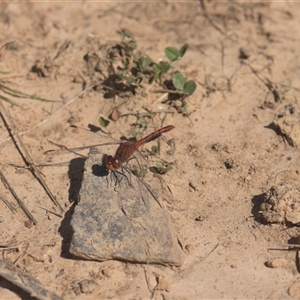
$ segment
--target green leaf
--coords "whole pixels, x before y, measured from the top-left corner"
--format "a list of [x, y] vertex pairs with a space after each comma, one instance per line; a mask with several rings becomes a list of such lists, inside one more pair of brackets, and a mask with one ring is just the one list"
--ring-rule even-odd
[[182, 112], [184, 114], [186, 114], [188, 109], [188, 106], [186, 101], [185, 100], [182, 104], [182, 108], [181, 106]]
[[147, 58], [141, 58], [139, 59], [139, 63], [141, 70], [145, 70], [152, 62], [152, 60], [153, 59], [149, 58], [145, 57]]
[[138, 135], [140, 134], [133, 128], [132, 128], [129, 133], [130, 135], [131, 136], [135, 138], [136, 140], [139, 139]]
[[153, 64], [152, 68], [154, 73], [154, 79], [156, 80], [160, 78], [162, 74], [162, 73], [166, 73], [170, 69], [171, 65], [167, 62], [162, 61], [157, 64]]
[[122, 31], [119, 31], [119, 33], [122, 39], [126, 38], [125, 37], [125, 33], [124, 30], [120, 30]]
[[165, 50], [165, 54], [170, 61], [172, 62], [178, 60], [180, 56], [180, 52], [177, 48], [171, 47], [167, 47]]
[[98, 121], [100, 125], [100, 126], [105, 127], [107, 127], [110, 122], [111, 121], [104, 119], [106, 118], [100, 117], [99, 117]]
[[142, 167], [138, 170], [137, 171], [137, 176], [140, 178], [142, 178], [146, 176], [148, 172], [147, 169], [147, 168]]
[[180, 73], [176, 73], [175, 75], [174, 73], [172, 80], [173, 84], [176, 89], [176, 90], [183, 91], [185, 84], [185, 80], [184, 76]]
[[128, 69], [130, 64], [129, 60], [125, 59], [127, 60], [124, 60], [123, 65], [123, 69], [126, 70]]
[[127, 44], [128, 49], [132, 51], [137, 48], [137, 45], [135, 41], [132, 41]]
[[119, 31], [119, 35], [120, 34], [122, 39], [127, 38], [133, 38], [133, 35], [132, 34], [129, 30], [125, 29], [121, 29], [123, 30]]
[[129, 75], [131, 76], [128, 76], [127, 80], [127, 84], [132, 84], [136, 79], [133, 75]]
[[160, 174], [162, 175], [167, 173], [169, 171], [173, 169], [173, 166], [170, 164], [162, 164], [161, 162], [157, 162], [159, 163], [156, 163], [156, 171]]
[[160, 65], [155, 63], [154, 63], [152, 67], [154, 73], [161, 72]]
[[171, 67], [171, 65], [167, 62], [162, 61], [159, 63], [159, 67], [161, 71], [161, 72], [166, 73], [168, 72]]
[[154, 145], [154, 146], [151, 147], [151, 149], [152, 155], [154, 155], [158, 153], [158, 147]]
[[160, 78], [162, 73], [162, 72], [159, 65], [158, 64], [154, 64], [152, 68], [153, 68], [154, 75], [154, 79], [156, 80]]
[[180, 49], [179, 51], [180, 55], [180, 57], [183, 57], [185, 54], [188, 48], [188, 44], [184, 44]]
[[191, 95], [195, 92], [196, 88], [197, 87], [195, 82], [193, 80], [189, 80], [191, 81], [187, 81], [184, 85], [184, 89], [183, 90], [186, 94]]
[[144, 78], [141, 74], [140, 76], [139, 76], [135, 79], [135, 83], [138, 85], [139, 85], [143, 82]]
[[123, 81], [126, 72], [123, 70], [117, 70], [117, 74]]

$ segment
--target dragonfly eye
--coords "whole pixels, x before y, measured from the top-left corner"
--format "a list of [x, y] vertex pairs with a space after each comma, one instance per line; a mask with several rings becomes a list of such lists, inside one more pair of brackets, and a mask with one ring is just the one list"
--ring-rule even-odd
[[114, 169], [116, 169], [120, 168], [121, 164], [122, 164], [120, 160], [118, 158], [114, 157], [112, 159], [113, 162], [112, 162]]
[[114, 165], [114, 160], [115, 160], [110, 154], [108, 157], [107, 155], [106, 162], [106, 168], [110, 170], [115, 170]]

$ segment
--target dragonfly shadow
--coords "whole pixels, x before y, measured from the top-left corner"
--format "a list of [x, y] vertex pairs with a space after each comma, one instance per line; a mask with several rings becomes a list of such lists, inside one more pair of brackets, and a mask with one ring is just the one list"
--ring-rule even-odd
[[[79, 201], [79, 191], [80, 191], [83, 178], [84, 166], [86, 159], [87, 158], [76, 158], [71, 160], [69, 166], [68, 175], [70, 180], [69, 197], [69, 202], [75, 202], [75, 203]], [[104, 177], [108, 175], [110, 173], [109, 172], [105, 166], [106, 156], [107, 155], [104, 155], [101, 164], [94, 164], [92, 167], [92, 171], [93, 175], [100, 177]]]
[[102, 160], [101, 164], [96, 164], [92, 165], [92, 171], [93, 175], [94, 175], [98, 177], [104, 177], [108, 175], [109, 173], [109, 172], [105, 165], [106, 165], [106, 162], [107, 156], [105, 153], [102, 158]]
[[97, 164], [94, 164], [92, 167], [92, 171], [93, 175], [100, 177], [104, 177], [108, 175], [109, 173], [108, 169], [105, 166]]

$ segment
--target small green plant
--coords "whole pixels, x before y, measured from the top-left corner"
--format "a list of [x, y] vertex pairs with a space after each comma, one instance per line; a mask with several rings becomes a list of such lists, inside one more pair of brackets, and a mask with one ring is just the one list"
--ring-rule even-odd
[[173, 84], [177, 91], [180, 91], [187, 95], [192, 95], [196, 89], [196, 85], [194, 81], [192, 80], [186, 81], [185, 77], [180, 73], [175, 73], [172, 78], [172, 80]]
[[182, 101], [182, 106], [181, 111], [183, 112], [187, 107], [184, 99], [194, 93], [196, 89], [196, 83], [192, 80], [187, 80], [183, 74], [178, 71], [172, 71], [174, 63], [182, 58], [185, 54], [188, 48], [188, 44], [184, 44], [180, 49], [173, 47], [167, 47], [165, 50], [167, 61], [161, 60], [159, 62], [155, 62], [149, 57], [137, 51], [137, 44], [132, 34], [127, 30], [122, 30], [119, 32], [122, 40], [119, 51], [121, 55], [122, 61], [121, 65], [119, 65], [116, 71], [117, 74], [123, 83], [128, 86], [132, 85], [139, 86], [145, 83], [150, 84], [157, 83], [161, 92], [166, 92], [170, 94], [176, 94]]
[[153, 119], [154, 115], [154, 113], [144, 107], [145, 113], [139, 113], [138, 111], [134, 114], [137, 120], [133, 125], [131, 130], [130, 133], [134, 138], [138, 140], [138, 139], [142, 138], [142, 131], [144, 131], [146, 130], [148, 126], [149, 120]]
[[[172, 164], [162, 160], [159, 160], [161, 161], [155, 163], [155, 166], [152, 167], [155, 172], [161, 175], [165, 174], [171, 170], [173, 169], [173, 168]], [[144, 149], [143, 152], [146, 157], [157, 157], [159, 153], [159, 151], [158, 146], [154, 145], [151, 148], [151, 150], [147, 149]]]
[[142, 167], [141, 165], [140, 169], [136, 170], [135, 174], [140, 178], [143, 178], [147, 175], [148, 171], [146, 167]]
[[105, 118], [100, 116], [98, 120], [100, 126], [105, 127], [107, 127], [109, 125], [110, 121], [106, 119]]
[[171, 164], [167, 163], [157, 162], [156, 165], [156, 169], [157, 173], [161, 175], [165, 174], [173, 169], [173, 166]]

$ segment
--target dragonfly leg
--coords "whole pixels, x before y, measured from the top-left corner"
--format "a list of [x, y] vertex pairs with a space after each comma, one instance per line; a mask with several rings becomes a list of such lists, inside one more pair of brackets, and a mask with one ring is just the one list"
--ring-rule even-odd
[[111, 175], [114, 176], [115, 186], [116, 188], [116, 186], [120, 186], [121, 184], [121, 180], [122, 182], [123, 178], [126, 178], [127, 182], [130, 187], [134, 187], [133, 186], [130, 180], [126, 174], [125, 174], [124, 170], [126, 170], [129, 174], [130, 175], [129, 169], [128, 171], [126, 168], [122, 167], [121, 171], [115, 170], [111, 172]]

